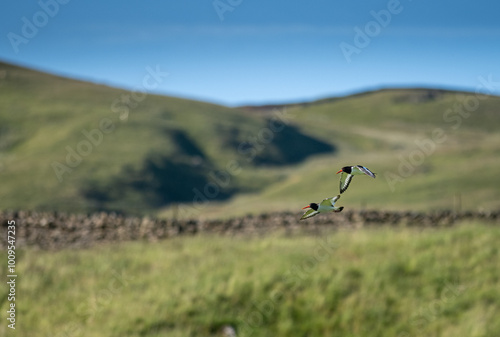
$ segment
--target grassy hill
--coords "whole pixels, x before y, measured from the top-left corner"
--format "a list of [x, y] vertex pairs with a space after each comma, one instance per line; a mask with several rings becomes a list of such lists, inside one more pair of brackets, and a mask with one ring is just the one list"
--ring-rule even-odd
[[[256, 117], [230, 108], [201, 102], [151, 95], [136, 99], [133, 93], [109, 87], [62, 78], [5, 64], [0, 64], [0, 126], [1, 172], [2, 186], [0, 197], [3, 208], [27, 208], [77, 211], [88, 210], [115, 210], [133, 213], [153, 212], [160, 207], [176, 202], [192, 202], [195, 188], [203, 192], [208, 184], [209, 200], [224, 200], [238, 192], [259, 191], [267, 184], [280, 178], [280, 173], [255, 173], [255, 168], [262, 166], [283, 166], [303, 161], [313, 153], [334, 153], [334, 145], [305, 134], [296, 126], [287, 124], [277, 119]], [[260, 140], [252, 141], [270, 122], [281, 132], [261, 149]], [[231, 176], [230, 183], [210, 185], [211, 179], [223, 179], [226, 170], [239, 173]], [[242, 153], [244, 159], [235, 161]]]
[[[242, 212], [244, 208], [263, 207], [270, 211], [274, 205], [290, 209], [297, 208], [297, 196], [306, 201], [321, 200], [323, 196], [338, 194], [338, 178], [334, 174], [343, 164], [363, 164], [379, 174], [375, 181], [361, 176], [354, 179], [349, 190], [342, 197], [341, 204], [357, 207], [375, 207], [394, 209], [414, 209], [427, 210], [447, 208], [478, 209], [492, 209], [500, 207], [500, 179], [497, 174], [500, 169], [500, 131], [500, 98], [488, 96], [476, 99], [476, 94], [424, 89], [401, 89], [376, 91], [348, 97], [321, 101], [289, 107], [287, 111], [293, 116], [293, 121], [323, 139], [334, 141], [338, 149], [336, 156], [315, 157], [290, 171], [286, 179], [268, 188], [261, 194], [250, 196], [237, 196], [231, 205]], [[222, 204], [219, 209], [211, 210], [214, 216], [221, 213], [226, 206]], [[274, 202], [262, 206], [262, 200]], [[331, 184], [316, 182], [332, 180]]]
[[305, 204], [338, 194], [338, 177], [334, 173], [344, 165], [363, 164], [378, 173], [378, 178], [356, 177], [340, 202], [348, 208], [377, 207], [389, 209], [438, 209], [442, 208], [491, 209], [500, 207], [499, 173], [500, 165], [500, 98], [469, 93], [427, 89], [384, 90], [287, 106], [231, 108], [202, 102], [148, 94], [140, 96], [128, 91], [59, 77], [6, 64], [0, 62], [0, 200], [2, 208], [76, 211], [115, 210], [123, 212], [185, 217], [189, 216], [220, 217], [276, 210], [297, 210]]

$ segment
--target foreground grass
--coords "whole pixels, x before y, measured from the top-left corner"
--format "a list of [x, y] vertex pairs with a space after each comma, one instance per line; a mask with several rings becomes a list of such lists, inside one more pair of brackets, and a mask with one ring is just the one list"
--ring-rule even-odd
[[[156, 243], [132, 242], [99, 247], [90, 250], [47, 252], [28, 250], [18, 251], [17, 336], [218, 336], [222, 326], [228, 324], [235, 327], [239, 336], [484, 336], [500, 336], [499, 248], [500, 228], [482, 224], [472, 223], [450, 228], [429, 229], [395, 228], [361, 229], [318, 236], [273, 234], [265, 237], [223, 237], [204, 235], [177, 238]], [[1, 312], [5, 313], [7, 305], [5, 287], [3, 287]], [[0, 330], [8, 330], [4, 321]], [[6, 261], [5, 251], [1, 260]]]

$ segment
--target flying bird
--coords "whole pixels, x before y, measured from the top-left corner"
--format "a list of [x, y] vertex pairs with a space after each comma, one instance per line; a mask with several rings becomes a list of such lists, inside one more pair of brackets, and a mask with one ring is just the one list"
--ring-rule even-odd
[[349, 166], [341, 167], [343, 168], [336, 173], [342, 173], [340, 179], [340, 192], [341, 194], [346, 191], [354, 175], [363, 175], [363, 174], [371, 177], [374, 178], [376, 177], [374, 173], [372, 172], [367, 168], [361, 165], [357, 165], [353, 166]]
[[341, 212], [344, 207], [335, 207], [335, 202], [340, 198], [340, 194], [334, 197], [326, 198], [318, 204], [316, 203], [311, 203], [301, 209], [305, 209], [309, 208], [302, 216], [300, 220], [306, 219], [314, 216], [320, 213], [335, 212]]

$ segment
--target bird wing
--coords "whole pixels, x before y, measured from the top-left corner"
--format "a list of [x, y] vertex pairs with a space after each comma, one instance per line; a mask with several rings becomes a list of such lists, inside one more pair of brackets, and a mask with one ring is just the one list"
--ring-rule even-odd
[[340, 195], [336, 195], [338, 196], [327, 198], [325, 198], [320, 204], [320, 206], [331, 207], [333, 207], [338, 199], [340, 198]]
[[309, 218], [314, 216], [318, 214], [319, 212], [312, 209], [307, 210], [305, 213], [304, 213], [300, 219], [301, 220]]
[[343, 172], [341, 173], [340, 182], [340, 194], [346, 191], [353, 177], [353, 175]]
[[375, 173], [372, 172], [367, 168], [361, 165], [357, 165], [357, 168], [363, 173], [373, 178], [377, 177], [376, 176]]

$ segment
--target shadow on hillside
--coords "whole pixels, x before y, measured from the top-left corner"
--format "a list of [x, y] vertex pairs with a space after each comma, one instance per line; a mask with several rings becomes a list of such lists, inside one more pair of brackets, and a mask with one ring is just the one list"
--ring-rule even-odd
[[[81, 191], [82, 196], [93, 205], [92, 210], [107, 210], [124, 211], [130, 213], [142, 213], [148, 210], [160, 208], [173, 203], [189, 203], [195, 201], [215, 200], [220, 201], [229, 198], [247, 187], [227, 183], [221, 187], [221, 178], [217, 177], [219, 170], [205, 153], [202, 146], [189, 137], [187, 133], [181, 130], [168, 130], [165, 135], [169, 142], [174, 145], [175, 150], [167, 154], [153, 153], [146, 156], [139, 167], [125, 166], [119, 174], [111, 179], [106, 181], [89, 180]], [[264, 141], [242, 142], [239, 129], [221, 130], [220, 135], [225, 144], [231, 144], [232, 148], [238, 151], [236, 159], [244, 165], [256, 166], [267, 165], [287, 165], [301, 162], [311, 155], [336, 152], [336, 148], [332, 145], [304, 134], [295, 126], [283, 125], [280, 129], [273, 133]]]
[[[225, 130], [225, 143], [229, 148], [236, 149], [239, 157], [254, 165], [279, 166], [290, 165], [300, 163], [312, 155], [331, 153], [336, 153], [336, 147], [330, 144], [302, 133], [296, 126], [282, 124], [275, 132], [271, 132], [270, 128], [261, 130], [258, 135], [244, 137], [239, 130], [234, 128], [230, 130]], [[272, 123], [268, 120], [268, 124]], [[266, 130], [269, 132], [262, 132]]]
[[205, 160], [206, 158], [205, 154], [201, 148], [192, 140], [189, 137], [184, 131], [180, 130], [171, 130], [166, 133], [171, 139], [178, 149], [178, 154], [181, 155], [194, 156]]
[[[162, 207], [172, 203], [180, 203], [193, 202], [195, 196], [199, 195], [198, 190], [202, 195], [209, 185], [209, 200], [225, 200], [235, 193], [236, 189], [229, 187], [214, 186], [208, 174], [215, 172], [201, 165], [184, 160], [178, 160], [158, 154], [147, 156], [140, 169], [135, 169], [130, 166], [125, 166], [120, 174], [109, 183], [102, 185], [94, 181], [90, 182], [82, 192], [83, 196], [94, 204], [98, 210], [124, 209], [118, 205], [128, 205], [135, 209], [141, 209], [145, 210]], [[124, 210], [136, 214], [135, 210]]]
[[331, 153], [336, 152], [336, 147], [332, 145], [302, 133], [297, 127], [289, 125], [283, 125], [284, 127], [281, 131], [274, 133], [274, 136], [268, 151], [263, 151], [254, 157], [254, 163], [257, 165], [282, 165], [295, 164], [303, 161], [312, 155]]

